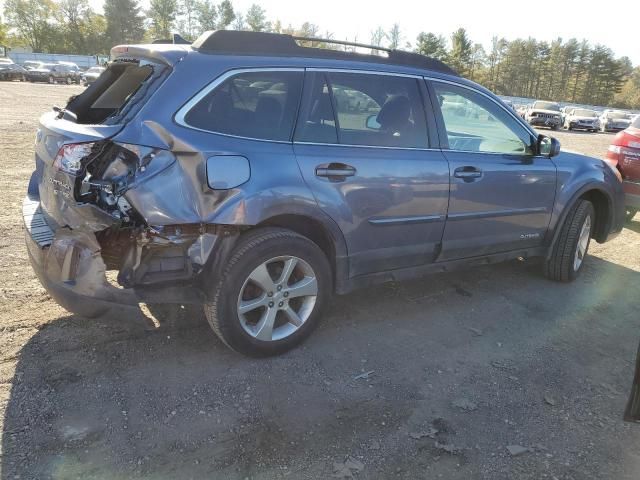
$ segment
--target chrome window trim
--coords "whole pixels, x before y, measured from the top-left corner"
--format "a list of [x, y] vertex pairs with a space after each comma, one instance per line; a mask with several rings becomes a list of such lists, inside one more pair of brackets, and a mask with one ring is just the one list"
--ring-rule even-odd
[[237, 68], [226, 71], [214, 79], [183, 105], [174, 115], [174, 121], [179, 125], [194, 130], [234, 138], [284, 144], [291, 144], [291, 141], [248, 137], [225, 133], [204, 129], [188, 124], [185, 120], [186, 116], [192, 108], [216, 88], [230, 78], [239, 74], [247, 73], [268, 72], [299, 72], [304, 74], [305, 67], [256, 67], [254, 68]]
[[[522, 118], [518, 117], [513, 110], [508, 109], [507, 107], [496, 101], [496, 99], [478, 89], [468, 85], [434, 77], [424, 76], [424, 80], [432, 82], [438, 82], [447, 84], [466, 89], [483, 96], [488, 99], [504, 111], [515, 120], [521, 126], [535, 138], [539, 135], [531, 128], [531, 126], [524, 122]], [[493, 153], [491, 152], [476, 152], [479, 153]], [[494, 153], [504, 154], [506, 153], [495, 152]], [[445, 150], [452, 151], [454, 150], [442, 149]]]
[[405, 147], [384, 146], [370, 145], [356, 145], [348, 144], [330, 143], [314, 142], [298, 141], [294, 141], [293, 144], [296, 145], [322, 146], [345, 147], [376, 149], [402, 150], [421, 151], [433, 151], [442, 152], [442, 149], [434, 148]]
[[408, 78], [413, 78], [419, 80], [423, 78], [423, 75], [391, 72], [370, 70], [350, 69], [342, 68], [320, 67], [309, 67], [304, 70], [311, 72], [338, 73], [343, 73], [364, 74], [371, 75], [392, 76]]

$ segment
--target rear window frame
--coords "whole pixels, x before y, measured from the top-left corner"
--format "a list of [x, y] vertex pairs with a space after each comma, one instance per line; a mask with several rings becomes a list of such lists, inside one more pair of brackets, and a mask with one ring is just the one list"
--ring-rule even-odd
[[204, 129], [190, 124], [186, 121], [186, 117], [195, 106], [217, 88], [233, 77], [244, 73], [295, 72], [301, 74], [301, 92], [304, 85], [304, 78], [306, 69], [303, 67], [256, 67], [252, 68], [234, 68], [226, 71], [216, 77], [180, 107], [173, 116], [173, 121], [180, 126], [190, 129], [210, 134], [221, 135], [226, 137], [266, 142], [285, 144], [293, 144], [293, 133], [295, 130], [298, 119], [300, 104], [302, 97], [301, 93], [298, 99], [297, 106], [295, 113], [293, 125], [288, 140], [278, 140], [245, 136]]

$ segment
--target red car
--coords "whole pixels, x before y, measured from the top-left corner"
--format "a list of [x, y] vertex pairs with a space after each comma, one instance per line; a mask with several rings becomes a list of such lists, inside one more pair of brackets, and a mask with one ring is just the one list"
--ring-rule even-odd
[[616, 135], [612, 144], [608, 149], [605, 160], [613, 166], [615, 166], [622, 176], [625, 195], [627, 221], [631, 221], [640, 208], [640, 116], [637, 116], [630, 126]]

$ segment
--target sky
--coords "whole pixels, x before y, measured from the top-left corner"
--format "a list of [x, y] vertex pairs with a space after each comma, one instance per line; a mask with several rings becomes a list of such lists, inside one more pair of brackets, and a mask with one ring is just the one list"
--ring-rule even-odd
[[[258, 3], [266, 10], [269, 21], [279, 19], [285, 27], [291, 23], [294, 27], [308, 21], [319, 26], [321, 32], [331, 32], [334, 39], [347, 39], [366, 43], [370, 41], [371, 32], [381, 25], [387, 31], [395, 22], [400, 25], [403, 41], [414, 43], [417, 35], [422, 31], [445, 35], [447, 39], [453, 31], [460, 27], [466, 29], [472, 41], [481, 43], [487, 50], [494, 35], [510, 40], [529, 37], [549, 41], [560, 37], [566, 40], [573, 37], [587, 40], [594, 45], [600, 43], [612, 49], [617, 57], [628, 56], [635, 65], [640, 65], [640, 50], [637, 40], [638, 23], [640, 18], [640, 3], [636, 0], [625, 0], [611, 3], [592, 0], [539, 0], [532, 2], [497, 0], [414, 1], [406, 0], [357, 0], [261, 0], [232, 0], [235, 9], [244, 13], [252, 3]], [[95, 9], [100, 11], [103, 0], [89, 0]], [[146, 8], [150, 0], [142, 0], [141, 4]]]

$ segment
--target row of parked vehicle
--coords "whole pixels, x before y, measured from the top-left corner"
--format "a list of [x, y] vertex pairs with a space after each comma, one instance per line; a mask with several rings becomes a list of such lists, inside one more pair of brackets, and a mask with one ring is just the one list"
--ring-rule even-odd
[[534, 127], [545, 127], [554, 130], [561, 128], [568, 130], [582, 130], [592, 132], [617, 132], [627, 129], [638, 116], [628, 112], [608, 109], [603, 111], [598, 111], [584, 107], [568, 105], [561, 107], [558, 103], [546, 101], [537, 101], [532, 104], [526, 105], [517, 105], [507, 102], [524, 120]]
[[84, 71], [76, 64], [71, 62], [64, 62], [50, 63], [35, 61], [27, 61], [20, 65], [15, 63], [10, 58], [0, 58], [0, 80], [7, 81], [19, 81], [42, 82], [53, 84], [59, 83], [88, 85], [94, 81], [105, 69], [102, 67], [96, 66]]

